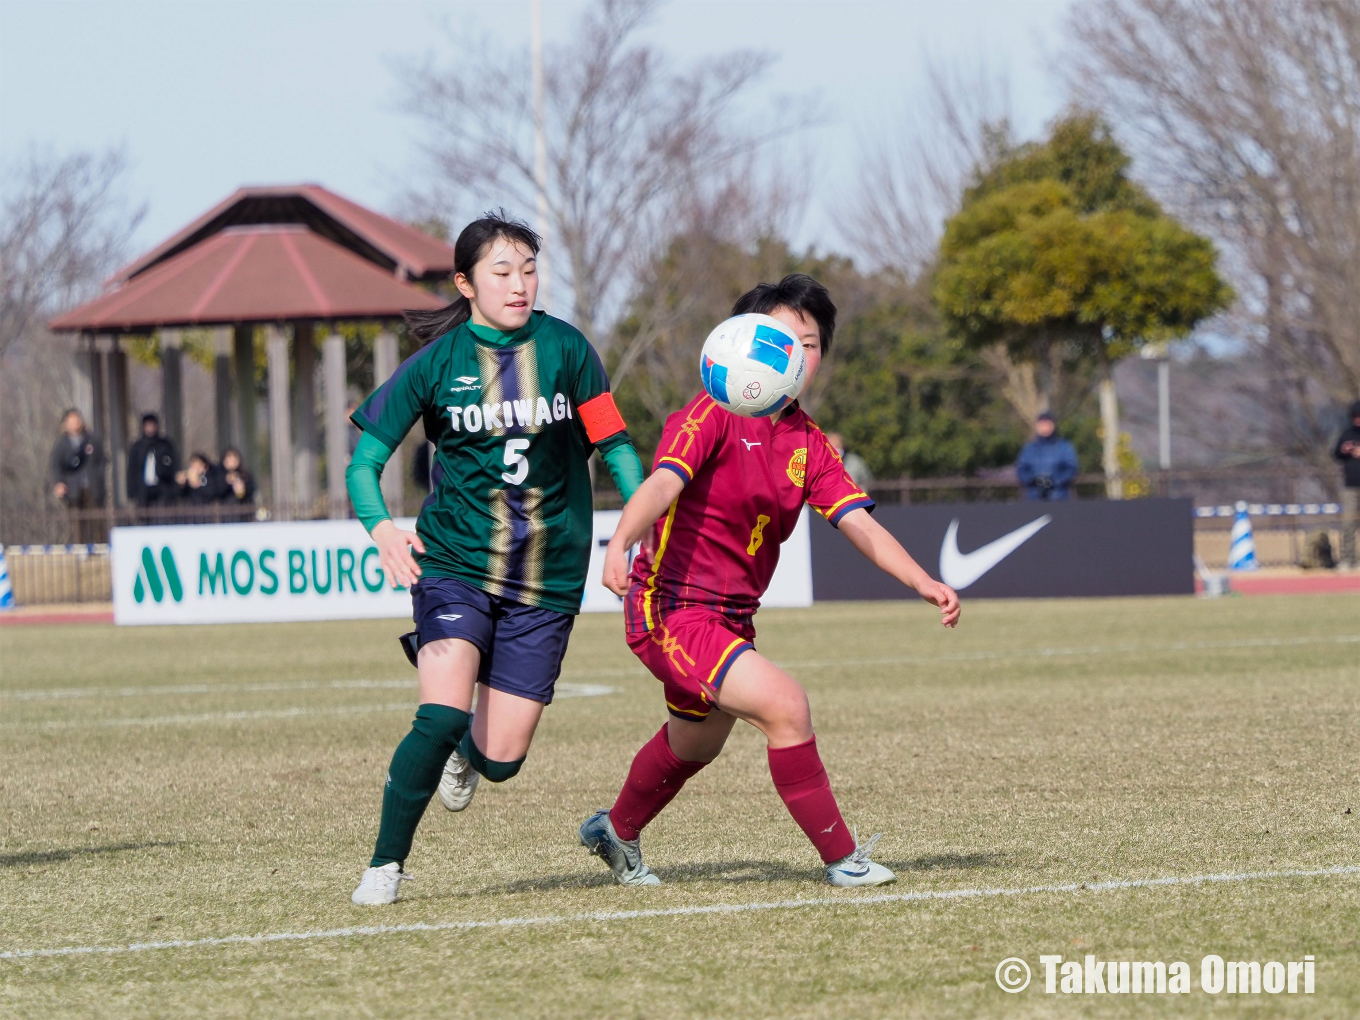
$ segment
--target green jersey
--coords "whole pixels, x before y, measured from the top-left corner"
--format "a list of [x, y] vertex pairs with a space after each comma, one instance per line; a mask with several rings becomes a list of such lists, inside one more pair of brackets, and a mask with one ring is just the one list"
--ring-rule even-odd
[[579, 613], [592, 540], [593, 508], [588, 462], [593, 450], [606, 451], [631, 442], [609, 394], [609, 381], [598, 355], [578, 329], [543, 312], [534, 312], [525, 327], [498, 342], [483, 340], [465, 322], [413, 355], [357, 409], [351, 420], [367, 434], [394, 450], [417, 420], [423, 420], [427, 438], [436, 447], [431, 473], [433, 491], [420, 512], [416, 528], [427, 550], [418, 559], [423, 574], [456, 578], [513, 601], [570, 614]]

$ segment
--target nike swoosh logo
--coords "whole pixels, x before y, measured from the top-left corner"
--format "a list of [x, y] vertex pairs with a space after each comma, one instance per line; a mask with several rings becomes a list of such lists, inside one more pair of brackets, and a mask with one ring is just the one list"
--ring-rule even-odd
[[960, 552], [957, 542], [959, 519], [953, 519], [948, 528], [940, 549], [940, 575], [944, 583], [956, 590], [961, 590], [973, 584], [1051, 521], [1051, 515], [1043, 516], [967, 554]]

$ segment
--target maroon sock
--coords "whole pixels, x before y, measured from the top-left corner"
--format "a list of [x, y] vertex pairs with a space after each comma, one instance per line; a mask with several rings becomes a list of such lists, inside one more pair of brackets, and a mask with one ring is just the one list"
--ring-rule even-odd
[[818, 753], [815, 737], [802, 744], [778, 749], [767, 748], [770, 770], [776, 789], [792, 816], [815, 846], [825, 863], [831, 863], [847, 856], [855, 850], [855, 841], [846, 827], [835, 800], [826, 771]]
[[663, 725], [660, 730], [635, 756], [624, 785], [610, 813], [610, 819], [618, 836], [627, 842], [636, 839], [641, 831], [676, 796], [687, 780], [701, 770], [708, 763], [680, 760], [669, 747], [667, 725]]

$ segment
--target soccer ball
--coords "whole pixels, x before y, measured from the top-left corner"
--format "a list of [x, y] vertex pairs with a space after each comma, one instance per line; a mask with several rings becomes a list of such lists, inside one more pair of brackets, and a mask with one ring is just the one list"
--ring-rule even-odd
[[735, 414], [746, 417], [764, 417], [777, 413], [798, 397], [805, 380], [806, 362], [800, 341], [785, 325], [768, 315], [749, 313], [728, 318], [710, 333], [703, 346], [700, 367], [703, 388], [717, 403]]

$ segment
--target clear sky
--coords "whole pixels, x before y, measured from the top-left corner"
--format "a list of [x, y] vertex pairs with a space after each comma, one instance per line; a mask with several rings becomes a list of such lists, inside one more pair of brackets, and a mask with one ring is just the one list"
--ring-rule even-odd
[[[420, 187], [419, 123], [401, 111], [402, 93], [394, 66], [430, 54], [445, 62], [484, 37], [527, 48], [529, 0], [470, 3], [459, 0], [0, 0], [0, 159], [8, 164], [36, 144], [62, 152], [122, 145], [129, 159], [128, 198], [149, 208], [133, 248], [148, 248], [243, 184], [317, 182], [377, 209], [391, 211], [403, 193]], [[924, 58], [1007, 74], [1018, 128], [1036, 132], [1063, 100], [1052, 72], [1067, 0], [670, 0], [645, 34], [681, 61], [738, 48], [765, 49], [780, 58], [761, 86], [763, 96], [816, 95], [827, 115], [805, 147], [814, 157], [812, 205], [797, 240], [842, 249], [833, 212], [853, 190], [860, 140], [893, 128], [902, 110], [921, 90]], [[585, 0], [544, 0], [547, 40], [565, 39]]]

